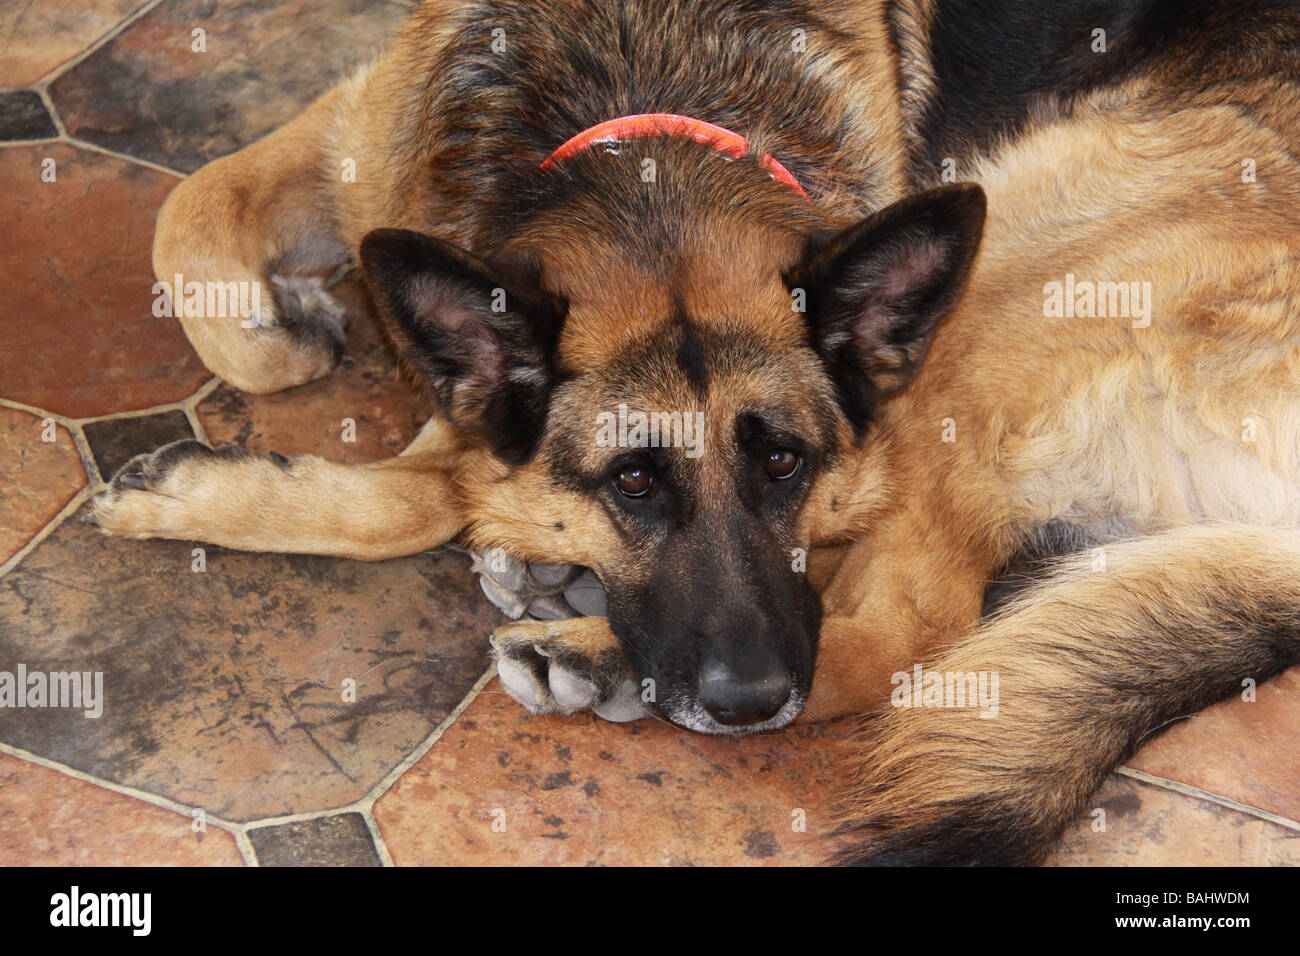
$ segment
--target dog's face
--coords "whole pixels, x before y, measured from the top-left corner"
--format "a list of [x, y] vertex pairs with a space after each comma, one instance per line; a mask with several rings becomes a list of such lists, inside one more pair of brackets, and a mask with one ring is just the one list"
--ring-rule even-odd
[[641, 679], [652, 679], [655, 706], [664, 716], [690, 729], [716, 733], [754, 732], [786, 726], [798, 715], [810, 690], [821, 619], [820, 601], [804, 574], [818, 480], [864, 454], [860, 446], [878, 401], [905, 386], [921, 361], [932, 330], [955, 302], [978, 245], [985, 205], [978, 187], [946, 187], [896, 204], [840, 233], [806, 237], [792, 254], [738, 258], [731, 274], [657, 276], [604, 266], [599, 294], [585, 295], [571, 280], [485, 262], [433, 238], [393, 229], [372, 233], [363, 244], [363, 265], [396, 340], [449, 419], [470, 429], [506, 464], [486, 492], [511, 508], [485, 504], [476, 530], [484, 541], [515, 547], [525, 558], [576, 561], [596, 568], [606, 588], [610, 624]]

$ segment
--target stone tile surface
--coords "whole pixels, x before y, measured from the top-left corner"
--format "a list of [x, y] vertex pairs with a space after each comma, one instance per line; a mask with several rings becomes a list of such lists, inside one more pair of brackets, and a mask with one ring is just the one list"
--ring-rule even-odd
[[[348, 280], [332, 290], [350, 310], [347, 353], [355, 359], [355, 365], [338, 367], [329, 377], [286, 391], [269, 395], [248, 395], [223, 383], [198, 406], [198, 417], [213, 445], [235, 444], [263, 452], [274, 450], [283, 454], [314, 453], [333, 461], [363, 463], [398, 455], [412, 439], [431, 412], [420, 390], [399, 370], [395, 355], [385, 339], [361, 284]], [[344, 422], [350, 418], [355, 426], [345, 430]]]
[[[0, 669], [101, 671], [105, 709], [97, 721], [69, 709], [11, 710], [0, 716], [0, 740], [94, 775], [134, 786], [236, 821], [342, 806], [357, 799], [411, 752], [460, 701], [487, 666], [487, 635], [504, 620], [481, 594], [463, 556], [444, 552], [373, 564], [321, 557], [244, 554], [207, 546], [199, 572], [192, 542], [116, 540], [70, 518], [0, 581]], [[344, 699], [353, 680], [356, 701]]]
[[144, 0], [59, 0], [55, 2], [33, 2], [29, 0], [13, 0], [0, 6], [0, 86], [24, 86], [34, 83], [111, 31], [131, 13], [143, 5]]
[[244, 864], [231, 833], [209, 825], [196, 833], [194, 819], [11, 756], [0, 754], [0, 866], [239, 866]]
[[[213, 159], [235, 151], [280, 127], [385, 45], [385, 40], [404, 20], [408, 11], [394, 4], [369, 0], [314, 0], [310, 3], [286, 3], [274, 0], [166, 0], [52, 84], [51, 95], [72, 136], [171, 168], [191, 172]], [[194, 30], [203, 30], [204, 52], [196, 52]]]
[[833, 852], [831, 803], [846, 778], [843, 763], [851, 720], [735, 741], [694, 734], [653, 719], [615, 725], [587, 715], [571, 718], [531, 717], [493, 681], [428, 753], [375, 804], [375, 817], [393, 860], [399, 864], [656, 865], [774, 865], [822, 862]]
[[56, 137], [59, 133], [39, 93], [31, 90], [16, 90], [0, 93], [0, 141], [32, 140]]
[[260, 828], [251, 829], [248, 834], [260, 866], [381, 866], [381, 861], [363, 817], [356, 812], [336, 815]]
[[1127, 766], [1213, 793], [1300, 822], [1300, 669], [1293, 669], [1257, 687], [1253, 703], [1236, 696], [1175, 724], [1141, 749]]
[[[153, 317], [151, 248], [156, 211], [177, 179], [112, 157], [53, 143], [0, 150], [0, 216], [6, 240], [0, 249], [0, 343], [0, 396], [71, 417], [88, 417], [138, 409], [185, 399], [209, 378], [175, 319]], [[46, 158], [54, 161], [55, 182], [41, 180]]]
[[83, 431], [101, 477], [106, 481], [112, 477], [118, 469], [137, 454], [150, 452], [170, 442], [195, 437], [186, 414], [178, 409], [152, 415], [108, 420], [84, 424]]
[[1068, 832], [1048, 861], [1048, 865], [1133, 866], [1300, 866], [1300, 833], [1237, 810], [1121, 776], [1112, 776], [1092, 802], [1092, 807], [1105, 810], [1105, 832], [1094, 831], [1094, 817], [1088, 812]]
[[[63, 427], [22, 411], [0, 406], [0, 564], [9, 559], [49, 522], [86, 484], [85, 469], [69, 432]], [[47, 434], [55, 437], [53, 443], [42, 440]]]

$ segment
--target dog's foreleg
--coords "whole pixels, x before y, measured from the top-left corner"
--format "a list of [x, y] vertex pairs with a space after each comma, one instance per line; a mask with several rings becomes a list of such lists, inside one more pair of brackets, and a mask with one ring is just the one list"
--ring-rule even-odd
[[871, 541], [851, 546], [822, 595], [824, 610], [812, 688], [799, 722], [810, 723], [845, 715], [866, 713], [889, 700], [897, 687], [937, 651], [973, 633], [978, 625], [984, 592], [998, 562], [997, 555], [968, 539], [954, 541], [938, 526], [910, 520], [901, 512], [880, 528]]
[[138, 538], [160, 537], [204, 542], [239, 550], [319, 554], [376, 560], [416, 553], [444, 544], [462, 529], [464, 517], [446, 461], [429, 449], [434, 439], [425, 436], [442, 425], [434, 421], [401, 456], [365, 465], [336, 464], [311, 455], [262, 455], [234, 446], [216, 450], [194, 440], [176, 442], [131, 460], [114, 476], [106, 491], [96, 498], [90, 519], [107, 533]]
[[886, 635], [877, 628], [855, 619], [827, 618], [822, 624], [813, 682], [808, 701], [797, 720], [801, 724], [815, 723], [841, 716], [861, 714], [879, 706], [891, 696], [894, 676], [901, 671], [910, 675], [919, 653], [919, 644], [915, 634], [905, 632]]

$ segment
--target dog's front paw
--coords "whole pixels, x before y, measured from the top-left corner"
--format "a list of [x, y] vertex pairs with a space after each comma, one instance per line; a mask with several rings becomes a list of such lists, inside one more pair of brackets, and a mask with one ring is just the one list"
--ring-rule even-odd
[[137, 455], [120, 468], [109, 481], [106, 490], [93, 499], [93, 509], [85, 519], [109, 534], [138, 538], [161, 537], [203, 537], [198, 525], [213, 511], [213, 500], [229, 492], [231, 465], [263, 462], [264, 466], [284, 469], [292, 467], [289, 459], [274, 453], [266, 457], [236, 446], [224, 446], [215, 450], [193, 438], [164, 445], [153, 452]]
[[649, 707], [641, 700], [640, 688], [604, 618], [587, 617], [556, 621], [520, 621], [499, 628], [491, 638], [500, 679], [510, 695], [534, 714], [552, 713], [569, 714], [588, 709], [609, 722], [627, 722], [649, 715]]

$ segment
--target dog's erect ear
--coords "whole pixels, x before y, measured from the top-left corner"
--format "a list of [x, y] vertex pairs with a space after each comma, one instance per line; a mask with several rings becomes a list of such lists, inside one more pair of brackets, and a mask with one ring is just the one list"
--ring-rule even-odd
[[857, 435], [861, 435], [880, 399], [905, 387], [920, 365], [934, 329], [955, 304], [978, 248], [985, 216], [985, 196], [978, 184], [943, 186], [898, 202], [837, 234], [812, 240], [803, 263], [786, 277], [790, 289], [804, 289], [810, 335], [838, 388], [840, 401]]
[[367, 234], [360, 247], [363, 270], [384, 319], [403, 356], [423, 380], [434, 401], [453, 423], [479, 433], [497, 455], [515, 464], [530, 458], [543, 427], [553, 378], [553, 357], [566, 305], [547, 293], [522, 269], [489, 263], [449, 243], [417, 232], [383, 228]]

